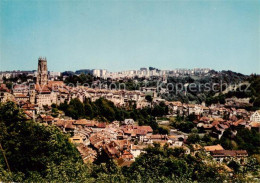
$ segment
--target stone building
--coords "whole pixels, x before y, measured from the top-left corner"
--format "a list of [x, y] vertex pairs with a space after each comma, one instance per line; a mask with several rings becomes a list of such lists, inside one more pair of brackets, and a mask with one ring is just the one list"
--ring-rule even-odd
[[36, 83], [40, 85], [47, 85], [48, 81], [48, 77], [47, 62], [46, 58], [41, 58], [41, 56], [38, 60], [38, 70], [37, 79]]

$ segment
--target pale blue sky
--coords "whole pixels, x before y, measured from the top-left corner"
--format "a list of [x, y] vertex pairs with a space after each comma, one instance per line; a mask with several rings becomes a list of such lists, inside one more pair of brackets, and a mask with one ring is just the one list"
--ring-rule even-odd
[[200, 1], [109, 1], [68, 1], [38, 0], [31, 1], [19, 0], [15, 1], [9, 0], [0, 0], [0, 70], [31, 70], [37, 68], [37, 60], [39, 56], [47, 57], [49, 70], [58, 71], [94, 68], [102, 68], [114, 71], [135, 69], [152, 66], [164, 69], [206, 67], [218, 70], [232, 70], [248, 74], [253, 72], [260, 73], [260, 0], [228, 1], [206, 0]]

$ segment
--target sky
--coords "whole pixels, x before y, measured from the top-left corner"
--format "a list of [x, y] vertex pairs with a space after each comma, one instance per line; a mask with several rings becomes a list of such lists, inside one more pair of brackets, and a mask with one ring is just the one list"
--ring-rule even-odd
[[111, 71], [129, 70], [152, 66], [161, 69], [190, 68], [209, 68], [217, 70], [231, 70], [245, 74], [260, 73], [260, 0], [226, 0], [212, 0], [144, 1], [123, 1], [95, 0], [97, 1], [75, 0], [35, 0], [31, 1], [23, 0], [0, 0], [0, 71], [9, 70], [36, 70], [39, 56], [47, 57], [48, 69], [52, 71], [58, 71], [86, 69], [107, 69]]

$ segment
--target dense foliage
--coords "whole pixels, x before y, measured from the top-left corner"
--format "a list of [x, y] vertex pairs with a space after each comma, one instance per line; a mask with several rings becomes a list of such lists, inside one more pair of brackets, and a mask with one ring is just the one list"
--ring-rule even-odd
[[220, 140], [221, 144], [224, 148], [225, 149], [242, 149], [247, 150], [248, 153], [252, 155], [253, 154], [260, 154], [260, 133], [254, 130], [250, 130], [246, 128], [240, 128], [242, 129], [238, 129], [237, 132], [236, 136], [235, 137], [230, 129], [229, 129], [224, 132], [223, 135]]
[[80, 84], [82, 85], [84, 84], [88, 84], [90, 87], [95, 79], [96, 81], [96, 79], [93, 75], [87, 74], [80, 74], [79, 76], [75, 75], [71, 75], [66, 78], [64, 82], [67, 84], [74, 84], [72, 85], [76, 86]]
[[252, 75], [249, 80], [249, 81], [251, 84], [249, 89], [251, 93], [251, 97], [253, 104], [254, 107], [259, 109], [260, 107], [260, 91], [259, 93], [260, 89], [260, 76], [258, 75]]
[[[220, 92], [220, 95], [216, 96], [211, 95], [207, 97], [206, 102], [208, 105], [217, 103], [224, 104], [226, 98], [230, 98], [234, 97], [241, 98], [250, 98], [250, 103], [254, 104], [253, 105], [253, 107], [247, 109], [254, 110], [256, 110], [260, 108], [260, 76], [258, 75], [251, 75], [248, 79], [247, 77], [244, 81], [243, 80], [244, 84], [238, 85], [236, 89], [226, 92], [228, 93], [222, 94]], [[247, 84], [245, 83], [248, 82]]]
[[200, 182], [222, 182], [225, 178], [225, 174], [220, 174], [221, 167], [219, 167], [214, 164], [209, 163], [207, 164], [202, 162], [200, 158], [189, 155], [186, 155], [184, 149], [180, 148], [169, 148], [166, 144], [163, 148], [158, 144], [154, 144], [154, 147], [150, 147], [147, 149], [147, 153], [143, 154], [139, 157], [136, 160], [129, 169], [125, 169], [124, 174], [134, 180], [137, 180], [141, 182], [169, 182], [173, 181], [177, 178], [182, 182], [186, 182], [190, 180], [196, 180]]
[[84, 104], [77, 99], [72, 99], [69, 104], [67, 103], [62, 103], [59, 107], [60, 110], [64, 111], [66, 115], [71, 117], [74, 119], [84, 118], [91, 119], [96, 119], [100, 121], [112, 122], [115, 121], [122, 121], [125, 119], [131, 118], [138, 122], [140, 126], [141, 125], [148, 125], [152, 127], [155, 133], [159, 133], [164, 134], [168, 133], [168, 131], [158, 126], [155, 120], [155, 116], [160, 116], [168, 114], [168, 107], [163, 103], [156, 105], [152, 108], [136, 109], [135, 105], [129, 104], [128, 108], [117, 107], [110, 101], [103, 98], [100, 98], [94, 102], [92, 102], [88, 99], [84, 101]]
[[[211, 70], [208, 74], [200, 75], [198, 74], [193, 76], [185, 75], [177, 77], [168, 77], [167, 83], [168, 85], [169, 93], [164, 94], [161, 96], [167, 100], [172, 100], [181, 101], [185, 103], [193, 102], [194, 103], [200, 103], [203, 101], [207, 101], [209, 105], [219, 99], [223, 102], [223, 97], [214, 99], [214, 95], [220, 92], [220, 93], [226, 89], [226, 86], [233, 85], [237, 83], [244, 82], [248, 77], [248, 76], [230, 71], [224, 71], [218, 72]], [[165, 87], [167, 86], [162, 86]]]
[[[8, 103], [0, 105], [0, 144], [1, 144], [8, 163], [5, 162], [1, 154], [0, 159], [1, 168], [6, 169], [8, 164], [9, 164], [11, 172], [22, 179], [34, 176], [39, 177], [45, 177], [52, 176], [53, 172], [52, 169], [59, 169], [67, 175], [68, 181], [71, 180], [68, 175], [72, 171], [70, 166], [75, 166], [82, 163], [81, 157], [73, 144], [69, 143], [67, 136], [63, 134], [61, 130], [53, 126], [44, 126], [35, 122], [25, 120], [23, 114], [15, 104], [9, 101]], [[19, 181], [19, 179], [14, 177], [14, 181]]]
[[195, 126], [192, 121], [194, 119], [189, 119], [189, 117], [185, 117], [187, 118], [177, 115], [177, 117], [173, 118], [170, 119], [170, 123], [171, 121], [170, 125], [176, 129], [180, 130], [181, 131], [186, 133], [190, 133], [191, 131]]

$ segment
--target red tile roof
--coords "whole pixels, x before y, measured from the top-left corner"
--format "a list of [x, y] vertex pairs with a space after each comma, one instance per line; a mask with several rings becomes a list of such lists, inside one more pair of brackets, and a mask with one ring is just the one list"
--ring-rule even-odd
[[219, 144], [216, 144], [218, 145], [206, 146], [203, 148], [207, 151], [223, 150], [225, 149]]
[[23, 94], [17, 94], [16, 93], [15, 98], [29, 98], [29, 97]]
[[216, 150], [211, 152], [214, 158], [215, 157], [226, 157], [228, 156], [235, 157], [248, 156], [248, 154], [246, 150]]
[[35, 90], [39, 93], [50, 93], [51, 92], [47, 85], [42, 85], [36, 84], [35, 86]]

